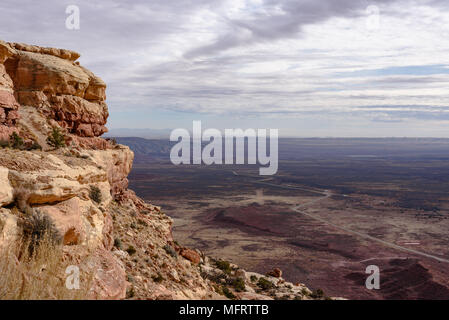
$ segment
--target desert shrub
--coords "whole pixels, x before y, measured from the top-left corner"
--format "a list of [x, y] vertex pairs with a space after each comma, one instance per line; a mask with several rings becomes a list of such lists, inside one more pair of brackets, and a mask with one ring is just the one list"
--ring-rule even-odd
[[324, 297], [324, 291], [321, 289], [316, 289], [315, 292], [314, 290], [310, 296], [311, 297], [315, 299], [320, 299]]
[[102, 196], [101, 191], [98, 187], [94, 186], [90, 186], [90, 188], [89, 195], [90, 199], [99, 204], [100, 203], [102, 202]]
[[15, 132], [14, 132], [10, 135], [10, 139], [9, 146], [14, 149], [21, 149], [23, 146], [24, 142], [22, 138]]
[[[148, 226], [148, 223], [145, 221], [141, 219], [139, 219], [138, 218], [137, 223], [143, 226]], [[176, 241], [175, 242], [176, 244]]]
[[221, 260], [217, 260], [215, 263], [216, 267], [224, 272], [224, 273], [229, 274], [231, 273], [232, 269], [229, 262], [227, 261]]
[[223, 287], [222, 290], [223, 294], [229, 299], [236, 299], [236, 297], [228, 287]]
[[250, 276], [250, 281], [252, 282], [256, 282], [257, 280], [257, 276], [253, 275]]
[[56, 227], [50, 217], [44, 214], [37, 210], [34, 210], [32, 214], [24, 217], [19, 223], [23, 234], [23, 238], [25, 243], [27, 243], [30, 254], [32, 254], [40, 244], [45, 237], [47, 237], [50, 244], [56, 245], [60, 243], [62, 239]]
[[265, 278], [263, 277], [262, 277], [258, 280], [257, 285], [263, 290], [268, 290], [272, 288], [273, 288], [273, 283]]
[[59, 128], [57, 127], [53, 127], [53, 128], [49, 135], [47, 139], [47, 143], [51, 146], [57, 149], [63, 147], [65, 147], [65, 138], [63, 134]]
[[129, 299], [133, 298], [135, 296], [135, 292], [134, 287], [131, 287], [127, 289], [126, 294], [126, 298]]
[[163, 248], [166, 252], [169, 255], [175, 258], [177, 257], [177, 254], [174, 248], [168, 244], [163, 247]]
[[152, 276], [153, 281], [157, 283], [159, 283], [165, 280], [165, 278], [159, 273], [156, 275]]
[[137, 252], [135, 248], [133, 247], [135, 246], [130, 245], [126, 250], [126, 251], [129, 255], [133, 255]]
[[231, 282], [232, 287], [238, 292], [242, 292], [246, 289], [244, 280], [241, 278], [234, 278], [236, 279], [232, 279]]
[[10, 145], [9, 141], [4, 140], [0, 140], [0, 148], [8, 148]]
[[114, 247], [115, 247], [121, 250], [123, 249], [123, 245], [121, 239], [119, 238], [115, 238], [114, 241]]
[[26, 149], [29, 150], [42, 150], [42, 146], [38, 143], [35, 141]]
[[27, 245], [27, 240], [21, 239], [7, 247], [2, 249], [0, 253], [0, 300], [84, 300], [88, 299], [89, 292], [93, 282], [93, 273], [89, 273], [81, 268], [80, 281], [80, 290], [68, 290], [65, 284], [67, 274], [65, 273], [66, 269], [69, 265], [75, 265], [78, 263], [64, 256], [62, 245], [54, 245], [52, 239], [45, 236], [32, 254], [27, 250], [23, 250]]

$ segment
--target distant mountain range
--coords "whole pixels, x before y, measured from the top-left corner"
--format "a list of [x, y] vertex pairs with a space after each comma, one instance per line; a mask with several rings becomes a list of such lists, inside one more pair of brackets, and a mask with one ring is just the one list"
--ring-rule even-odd
[[104, 135], [104, 137], [138, 137], [150, 139], [169, 139], [170, 134], [172, 130], [170, 129], [141, 129], [121, 128], [115, 129], [109, 129], [109, 132]]

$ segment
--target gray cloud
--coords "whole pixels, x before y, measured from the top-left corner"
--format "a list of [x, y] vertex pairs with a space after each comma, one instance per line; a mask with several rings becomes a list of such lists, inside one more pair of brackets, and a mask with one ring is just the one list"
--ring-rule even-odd
[[[113, 110], [121, 111], [161, 109], [196, 114], [218, 114], [250, 116], [301, 115], [313, 117], [363, 117], [375, 121], [399, 121], [410, 118], [425, 120], [447, 120], [447, 108], [442, 101], [449, 98], [445, 93], [449, 75], [439, 73], [430, 67], [437, 64], [444, 67], [449, 46], [445, 32], [449, 32], [434, 16], [427, 17], [425, 11], [409, 9], [418, 3], [411, 0], [383, 0], [283, 0], [247, 1], [246, 5], [237, 9], [238, 14], [228, 13], [234, 4], [226, 0], [155, 0], [151, 1], [87, 0], [2, 0], [0, 4], [0, 39], [71, 49], [82, 53], [81, 62], [108, 82], [108, 104]], [[385, 29], [364, 35], [363, 24], [344, 24], [364, 17], [366, 6], [379, 4]], [[81, 8], [81, 28], [78, 32], [65, 29], [65, 7], [74, 4]], [[418, 4], [438, 9], [442, 18], [448, 19], [449, 7], [447, 1], [428, 0]], [[428, 74], [417, 75], [398, 73], [396, 66], [419, 65], [425, 68], [429, 66]], [[373, 70], [394, 70], [389, 74], [367, 74], [362, 71]], [[342, 20], [341, 24], [325, 25], [335, 18]], [[428, 32], [415, 39], [415, 33], [421, 30]], [[315, 30], [310, 31], [310, 27], [323, 27], [322, 33]], [[404, 32], [416, 26], [415, 32]], [[327, 33], [339, 39], [326, 38]], [[342, 79], [343, 72], [348, 76]]]
[[259, 42], [273, 41], [293, 37], [297, 37], [303, 26], [322, 22], [328, 19], [336, 17], [352, 17], [364, 15], [366, 14], [364, 10], [369, 5], [373, 5], [387, 2], [387, 0], [362, 1], [346, 0], [341, 0], [337, 1], [333, 0], [266, 0], [265, 5], [269, 7], [278, 7], [282, 12], [281, 14], [267, 15], [256, 15], [247, 20], [235, 19], [236, 20], [229, 19], [228, 22], [230, 31], [218, 37], [213, 43], [193, 49], [185, 54], [185, 58], [192, 58], [205, 55], [211, 55], [234, 47], [250, 45]]

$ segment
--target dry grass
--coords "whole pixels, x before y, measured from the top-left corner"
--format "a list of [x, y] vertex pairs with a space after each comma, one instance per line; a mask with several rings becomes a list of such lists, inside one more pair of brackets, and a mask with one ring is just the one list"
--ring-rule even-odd
[[66, 288], [66, 277], [65, 270], [71, 264], [69, 259], [65, 257], [61, 245], [55, 245], [53, 241], [47, 237], [44, 237], [32, 253], [28, 249], [30, 244], [25, 241], [18, 241], [14, 246], [3, 249], [0, 253], [0, 300], [83, 300], [88, 298], [89, 291], [92, 281], [92, 277], [87, 277], [81, 270], [80, 281], [80, 290], [70, 290]]

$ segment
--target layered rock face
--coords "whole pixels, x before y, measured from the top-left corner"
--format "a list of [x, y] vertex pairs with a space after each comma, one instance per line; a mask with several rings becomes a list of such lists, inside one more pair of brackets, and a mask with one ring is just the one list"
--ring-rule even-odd
[[12, 80], [7, 72], [4, 64], [7, 59], [14, 55], [15, 51], [11, 47], [5, 43], [0, 41], [0, 140], [7, 140], [11, 134], [15, 131], [15, 126], [18, 116], [18, 110], [17, 112], [19, 106], [15, 98], [14, 93], [14, 85]]
[[2, 75], [0, 85], [0, 106], [4, 109], [0, 113], [0, 122], [9, 127], [13, 127], [19, 115], [18, 104], [35, 108], [44, 116], [55, 121], [70, 134], [80, 137], [98, 137], [107, 131], [105, 126], [108, 116], [108, 111], [105, 101], [106, 97], [105, 93], [106, 85], [101, 79], [75, 62], [80, 55], [72, 51], [12, 43], [0, 42], [0, 74]]
[[[0, 139], [4, 145], [15, 131], [27, 145], [34, 143], [42, 147], [27, 151], [22, 148], [0, 148], [0, 248], [7, 248], [21, 237], [20, 221], [38, 213], [49, 217], [60, 236], [65, 254], [79, 261], [79, 266], [95, 276], [91, 292], [91, 298], [108, 299], [120, 299], [125, 297], [128, 284], [123, 263], [112, 253], [113, 243], [113, 224], [109, 207], [114, 199], [126, 199], [128, 182], [127, 178], [132, 166], [133, 154], [128, 147], [113, 144], [99, 137], [107, 130], [105, 126], [108, 115], [105, 92], [106, 86], [102, 80], [75, 62], [80, 55], [72, 51], [34, 46], [0, 41]], [[64, 135], [65, 148], [55, 149], [49, 144], [47, 138], [55, 127]]]

